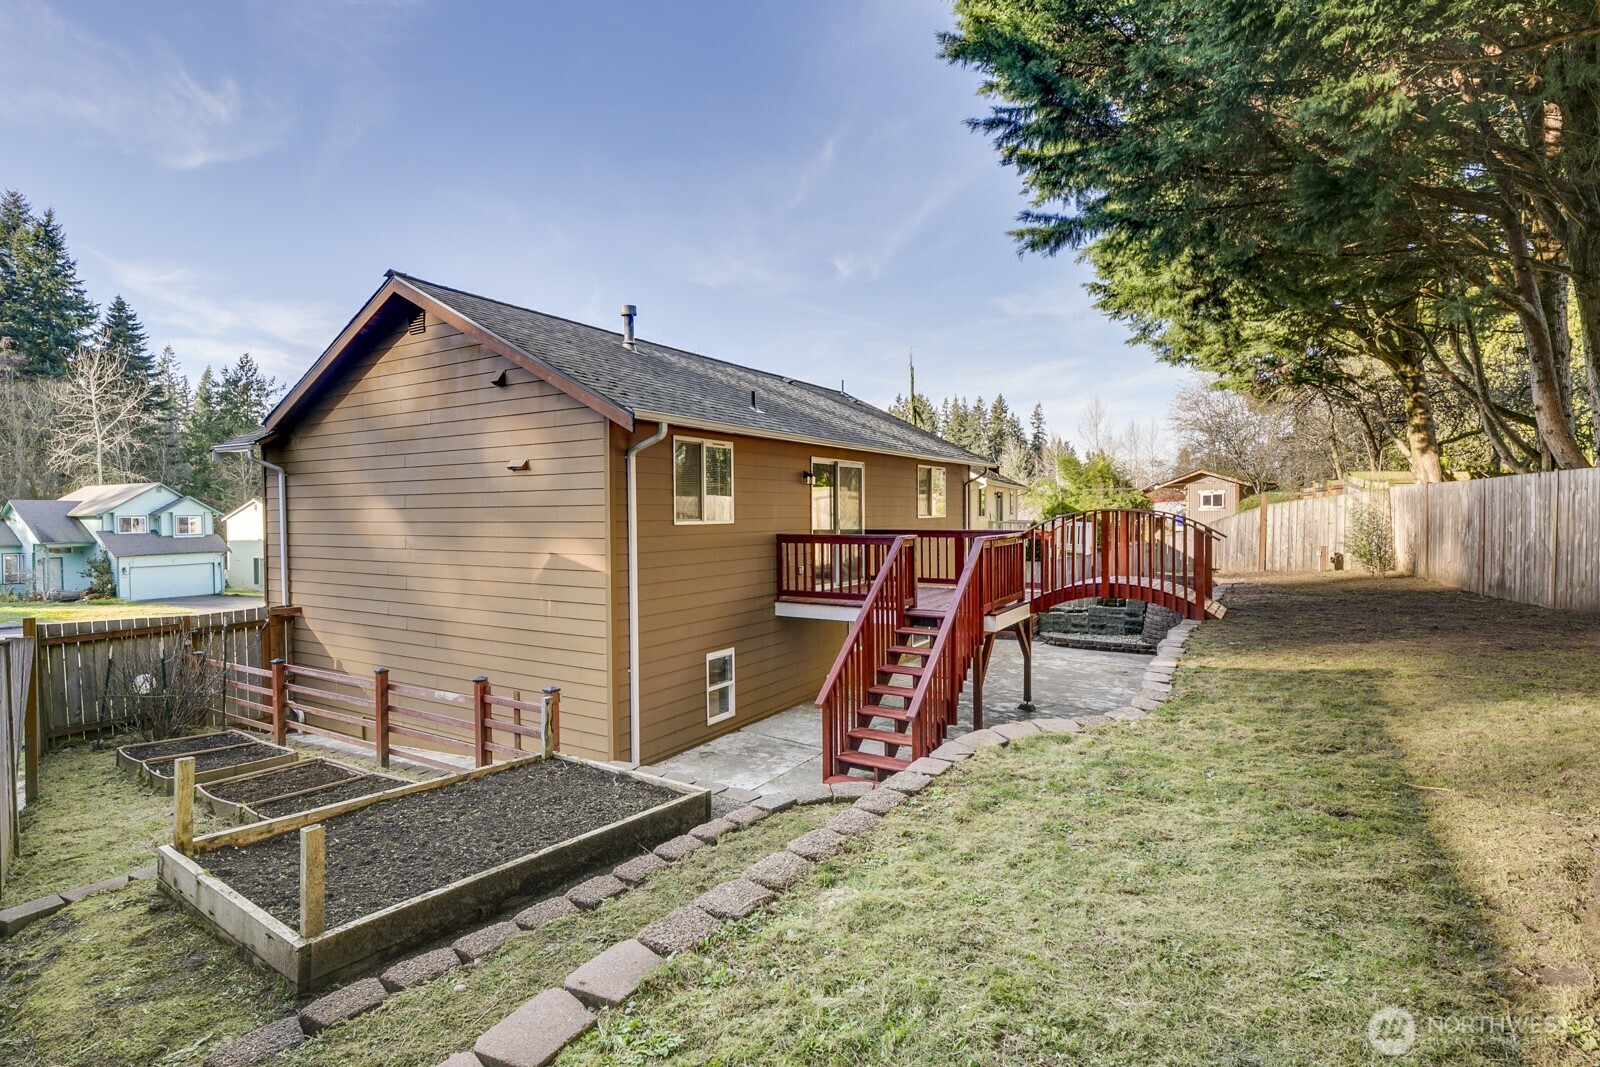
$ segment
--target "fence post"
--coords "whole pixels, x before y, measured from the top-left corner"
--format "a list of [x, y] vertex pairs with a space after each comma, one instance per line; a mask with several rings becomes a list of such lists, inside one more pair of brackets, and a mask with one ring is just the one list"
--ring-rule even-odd
[[193, 855], [194, 818], [193, 813], [193, 803], [195, 783], [195, 758], [184, 757], [175, 761], [174, 770], [174, 847], [181, 853], [187, 856]]
[[288, 708], [287, 687], [287, 665], [282, 658], [274, 658], [270, 664], [272, 675], [271, 680], [273, 715], [273, 737], [276, 744], [282, 745], [286, 741]]
[[475, 767], [485, 767], [492, 761], [488, 749], [488, 734], [487, 721], [490, 709], [486, 699], [490, 692], [488, 678], [480, 676], [473, 680], [474, 721], [474, 741]]
[[389, 768], [389, 668], [377, 668], [374, 672], [374, 742], [376, 758], [380, 767]]
[[299, 930], [301, 938], [308, 940], [322, 934], [325, 928], [325, 827], [319, 823], [300, 829]]
[[541, 709], [541, 749], [543, 757], [548, 759], [555, 753], [559, 740], [559, 713], [561, 689], [553, 686], [543, 690], [544, 697]]
[[23, 694], [25, 759], [24, 768], [25, 799], [28, 806], [36, 803], [41, 797], [39, 781], [39, 759], [42, 741], [41, 716], [39, 693], [40, 644], [37, 635], [37, 620], [30, 617], [22, 620], [22, 634], [29, 647], [29, 664], [27, 685]]

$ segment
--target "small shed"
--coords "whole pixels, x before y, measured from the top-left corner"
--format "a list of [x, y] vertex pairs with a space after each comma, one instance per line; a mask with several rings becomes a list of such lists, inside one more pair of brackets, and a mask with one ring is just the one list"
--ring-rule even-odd
[[1178, 477], [1146, 488], [1142, 491], [1148, 496], [1174, 490], [1183, 492], [1183, 514], [1198, 521], [1209, 524], [1219, 519], [1236, 514], [1244, 494], [1253, 487], [1253, 483], [1207, 469], [1197, 469]]

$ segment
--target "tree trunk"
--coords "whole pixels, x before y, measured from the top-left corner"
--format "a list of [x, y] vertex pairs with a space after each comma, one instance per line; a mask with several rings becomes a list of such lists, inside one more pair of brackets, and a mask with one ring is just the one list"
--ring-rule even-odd
[[1578, 232], [1573, 244], [1574, 291], [1576, 299], [1584, 353], [1585, 378], [1596, 447], [1600, 450], [1600, 234], [1585, 227], [1575, 227]]
[[1520, 216], [1514, 205], [1507, 205], [1501, 216], [1508, 240], [1512, 278], [1511, 283], [1512, 306], [1522, 326], [1527, 347], [1530, 385], [1540, 439], [1557, 467], [1571, 469], [1591, 466], [1576, 439], [1564, 407], [1552, 327], [1545, 317], [1545, 302]]
[[1390, 368], [1401, 388], [1404, 399], [1407, 419], [1405, 432], [1411, 468], [1418, 481], [1425, 483], [1443, 482], [1442, 465], [1438, 448], [1436, 428], [1427, 389], [1426, 377], [1419, 365], [1402, 365]]

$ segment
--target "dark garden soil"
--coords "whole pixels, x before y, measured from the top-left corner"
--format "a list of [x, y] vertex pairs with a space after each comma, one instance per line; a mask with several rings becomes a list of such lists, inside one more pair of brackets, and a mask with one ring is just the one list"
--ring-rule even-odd
[[369, 775], [363, 775], [303, 795], [251, 805], [251, 809], [264, 819], [275, 818], [365, 796], [399, 787], [405, 783], [386, 778]]
[[[329, 929], [649, 809], [679, 795], [670, 790], [595, 768], [552, 760], [386, 801], [326, 821], [326, 922]], [[204, 864], [209, 872], [292, 928], [299, 920], [299, 834], [285, 834], [253, 845], [207, 853]]]
[[250, 736], [236, 731], [211, 733], [124, 746], [124, 750], [132, 758], [142, 761], [160, 758], [164, 756], [188, 753], [253, 740]]
[[289, 793], [343, 781], [361, 775], [361, 771], [331, 763], [313, 760], [301, 762], [257, 776], [215, 783], [204, 787], [213, 796], [225, 801], [249, 803], [255, 800], [276, 797]]
[[[199, 753], [194, 756], [196, 772], [201, 772], [229, 766], [241, 765], [283, 754], [282, 750], [264, 743], [253, 742], [236, 747]], [[173, 766], [177, 758], [182, 758], [180, 754], [144, 762], [151, 773], [163, 778], [172, 777], [174, 773]]]

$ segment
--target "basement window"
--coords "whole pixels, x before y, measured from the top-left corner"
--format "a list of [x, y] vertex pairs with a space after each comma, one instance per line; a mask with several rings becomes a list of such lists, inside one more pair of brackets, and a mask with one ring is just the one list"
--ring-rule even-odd
[[674, 469], [674, 520], [676, 524], [728, 524], [734, 522], [733, 475], [733, 446], [729, 443], [677, 437], [674, 441], [673, 459]]
[[711, 725], [732, 717], [735, 713], [735, 649], [729, 648], [708, 654], [706, 659], [707, 724]]
[[946, 516], [946, 471], [944, 467], [936, 466], [917, 466], [917, 514], [919, 518], [941, 518]]
[[1199, 507], [1203, 510], [1221, 510], [1225, 508], [1225, 495], [1223, 491], [1202, 491], [1199, 495]]

